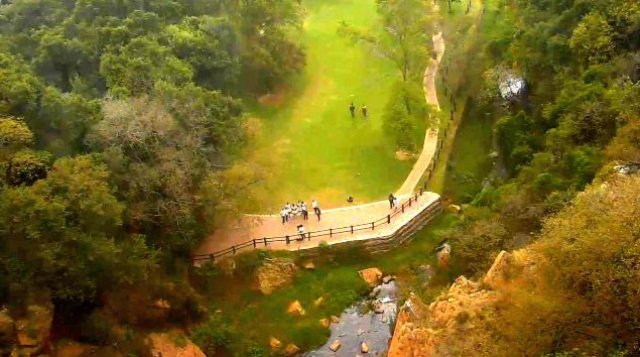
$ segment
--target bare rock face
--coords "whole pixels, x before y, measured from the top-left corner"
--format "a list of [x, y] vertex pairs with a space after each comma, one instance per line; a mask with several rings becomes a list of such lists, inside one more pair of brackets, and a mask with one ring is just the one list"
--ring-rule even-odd
[[491, 267], [487, 272], [482, 281], [495, 289], [497, 289], [501, 283], [505, 282], [508, 278], [509, 273], [512, 268], [516, 266], [522, 268], [520, 273], [530, 275], [535, 274], [536, 260], [541, 258], [537, 257], [533, 257], [526, 249], [522, 249], [511, 252], [501, 251], [495, 259]]
[[266, 295], [270, 294], [275, 290], [292, 282], [296, 272], [297, 268], [293, 262], [283, 259], [274, 258], [276, 259], [270, 259], [265, 261], [264, 264], [257, 269], [256, 274], [259, 290]]
[[500, 253], [483, 279], [484, 285], [467, 279], [463, 276], [458, 277], [448, 290], [427, 306], [416, 296], [412, 293], [402, 307], [398, 315], [395, 331], [387, 357], [406, 357], [447, 356], [451, 355], [450, 347], [457, 341], [463, 341], [466, 333], [476, 328], [476, 323], [488, 312], [495, 308], [501, 296], [501, 292], [493, 289], [502, 281], [507, 278], [507, 272], [514, 266], [526, 268], [520, 272], [528, 275], [534, 273], [535, 264], [533, 258], [524, 250], [509, 253], [505, 251]]
[[504, 250], [499, 253], [490, 269], [489, 269], [484, 278], [484, 282], [493, 287], [503, 279], [506, 270], [509, 266], [512, 259], [512, 255]]
[[28, 355], [37, 354], [41, 351], [48, 348], [50, 341], [50, 333], [53, 317], [53, 305], [31, 305], [27, 307], [27, 312], [25, 316], [17, 320], [15, 324], [17, 333], [17, 346], [13, 354], [22, 355]]
[[180, 331], [176, 331], [169, 333], [154, 333], [147, 336], [151, 349], [152, 356], [159, 356], [192, 357], [206, 357], [199, 347], [194, 344]]
[[383, 275], [382, 271], [380, 269], [373, 267], [375, 268], [370, 268], [359, 271], [359, 274], [362, 279], [368, 284], [372, 287], [373, 287], [379, 284]]

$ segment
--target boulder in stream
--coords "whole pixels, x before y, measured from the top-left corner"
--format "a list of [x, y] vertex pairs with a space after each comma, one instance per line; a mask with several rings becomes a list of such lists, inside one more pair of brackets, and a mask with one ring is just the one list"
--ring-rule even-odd
[[368, 353], [370, 349], [369, 350], [369, 346], [365, 343], [367, 342], [362, 342], [361, 345], [361, 352], [364, 354]]

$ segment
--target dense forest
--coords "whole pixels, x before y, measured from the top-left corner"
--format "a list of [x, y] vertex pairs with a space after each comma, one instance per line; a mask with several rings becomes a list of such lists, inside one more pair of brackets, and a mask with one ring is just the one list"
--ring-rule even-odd
[[[230, 164], [246, 138], [241, 97], [253, 97], [268, 91], [305, 65], [304, 51], [290, 39], [300, 25], [303, 13], [297, 1], [252, 0], [206, 1], [140, 0], [19, 0], [0, 5], [0, 258], [0, 304], [7, 304], [18, 317], [31, 302], [53, 300], [57, 326], [97, 323], [114, 315], [133, 326], [160, 324], [147, 310], [135, 308], [143, 301], [152, 301], [158, 293], [175, 295], [170, 320], [177, 323], [202, 315], [181, 278], [174, 284], [162, 275], [181, 276], [192, 249], [211, 229], [218, 215], [234, 208], [220, 198], [234, 195], [220, 170]], [[95, 325], [70, 330], [73, 337], [102, 343], [113, 338], [97, 332]], [[108, 306], [101, 312], [94, 312], [95, 307]]]
[[[471, 200], [466, 216], [451, 232], [450, 237], [463, 260], [467, 275], [484, 275], [499, 251], [522, 248], [532, 243], [542, 272], [539, 279], [514, 282], [502, 312], [483, 328], [482, 337], [471, 338], [466, 346], [483, 355], [542, 355], [553, 352], [563, 356], [604, 355], [617, 351], [621, 355], [637, 355], [637, 320], [639, 313], [636, 293], [638, 194], [637, 182], [616, 182], [619, 173], [635, 172], [640, 162], [640, 51], [640, 4], [633, 0], [585, 1], [525, 0], [501, 2], [500, 16], [493, 33], [486, 35], [483, 54], [487, 62], [483, 106], [500, 106], [501, 115], [494, 127], [504, 174], [498, 174]], [[506, 103], [497, 90], [501, 72], [525, 78], [528, 87], [525, 94]], [[593, 186], [587, 196], [575, 198], [592, 182]]]

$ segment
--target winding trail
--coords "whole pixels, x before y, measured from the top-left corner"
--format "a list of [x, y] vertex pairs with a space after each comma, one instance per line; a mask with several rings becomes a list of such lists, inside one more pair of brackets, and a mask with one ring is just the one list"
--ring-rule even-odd
[[[311, 211], [308, 222], [298, 217], [283, 225], [278, 215], [244, 215], [236, 225], [228, 225], [218, 230], [203, 243], [194, 253], [199, 254], [208, 254], [235, 246], [253, 239], [288, 235], [295, 236], [297, 224], [304, 224], [307, 231], [327, 230], [333, 228], [363, 224], [375, 221], [393, 212], [389, 207], [389, 202], [385, 200], [361, 205], [355, 205], [334, 209], [322, 210], [322, 220], [318, 221]], [[431, 205], [439, 199], [439, 194], [427, 192], [420, 199], [418, 203], [409, 208], [390, 223], [373, 231], [364, 231], [349, 235], [335, 235], [331, 238], [325, 237], [328, 244], [332, 244], [350, 241], [364, 240], [382, 236], [400, 228], [419, 213]], [[419, 181], [428, 167], [436, 151], [438, 139], [437, 124], [435, 129], [427, 129], [422, 151], [411, 172], [395, 195], [403, 202], [413, 193]], [[426, 102], [440, 111], [435, 80], [440, 62], [444, 56], [445, 46], [442, 33], [432, 36], [436, 57], [425, 71], [423, 81]], [[281, 249], [296, 250], [317, 247], [318, 241], [294, 242], [288, 245], [278, 243], [269, 246], [269, 249]]]
[[[438, 139], [438, 128], [439, 123], [436, 123], [436, 129], [429, 128], [426, 133], [422, 151], [412, 170], [401, 187], [396, 193], [397, 196], [410, 195], [415, 189], [419, 181], [428, 167], [436, 151]], [[431, 60], [431, 65], [426, 68], [423, 79], [423, 88], [427, 103], [432, 106], [438, 111], [440, 111], [436, 85], [436, 77], [440, 63], [444, 55], [445, 47], [442, 32], [432, 36], [436, 58]]]

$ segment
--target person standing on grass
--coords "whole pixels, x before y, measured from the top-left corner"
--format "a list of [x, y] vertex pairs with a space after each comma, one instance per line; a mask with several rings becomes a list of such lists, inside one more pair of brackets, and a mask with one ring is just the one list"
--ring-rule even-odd
[[367, 118], [367, 115], [368, 113], [366, 105], [363, 104], [362, 109], [361, 107], [362, 113], [365, 119]]
[[303, 220], [308, 220], [308, 210], [305, 202], [302, 202], [301, 206], [302, 210]]
[[394, 202], [395, 198], [393, 194], [390, 194], [388, 198], [390, 206], [390, 209], [394, 207]]
[[356, 108], [353, 102], [351, 102], [351, 104], [349, 108], [351, 115], [352, 118], [355, 118], [355, 114]]

